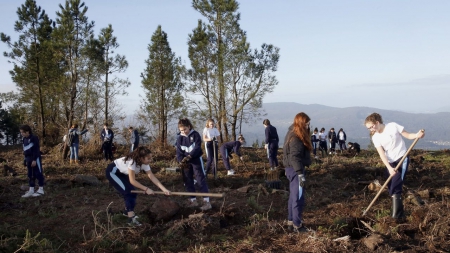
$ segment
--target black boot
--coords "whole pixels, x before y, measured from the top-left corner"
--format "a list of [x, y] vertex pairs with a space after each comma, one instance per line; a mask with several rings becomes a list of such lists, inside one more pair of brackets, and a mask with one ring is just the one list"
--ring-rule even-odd
[[405, 217], [404, 211], [401, 194], [394, 194], [392, 197], [393, 204], [392, 207], [392, 218], [396, 219], [399, 223], [400, 222], [404, 221]]

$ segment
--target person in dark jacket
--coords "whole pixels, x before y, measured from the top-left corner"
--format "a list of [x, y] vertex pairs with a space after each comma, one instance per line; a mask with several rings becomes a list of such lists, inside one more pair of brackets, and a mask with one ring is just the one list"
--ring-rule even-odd
[[[27, 125], [23, 125], [18, 128], [23, 138], [23, 152], [25, 159], [25, 163], [28, 171], [29, 185], [29, 190], [22, 196], [23, 198], [32, 197], [38, 197], [44, 195], [44, 188], [43, 190], [44, 183], [43, 168], [42, 168], [40, 148], [39, 139], [37, 136], [32, 134], [31, 126]], [[35, 193], [35, 184], [36, 178], [38, 181], [39, 189]]]
[[89, 130], [86, 129], [82, 131], [78, 131], [78, 126], [77, 124], [73, 124], [68, 134], [70, 151], [70, 164], [74, 163], [77, 164], [79, 163], [79, 155], [78, 157], [79, 151], [79, 136], [80, 136], [84, 134]]
[[130, 135], [131, 133], [130, 140], [131, 145], [130, 150], [130, 152], [133, 152], [139, 145], [139, 135], [138, 131], [134, 129], [134, 128], [130, 126], [129, 129]]
[[108, 123], [105, 123], [103, 127], [105, 128], [101, 131], [101, 136], [100, 136], [103, 143], [102, 142], [102, 147], [105, 161], [109, 161], [107, 160], [113, 161], [112, 147], [113, 143], [114, 135], [113, 131], [109, 128], [108, 127]]
[[[202, 139], [199, 133], [193, 129], [191, 122], [186, 118], [179, 120], [178, 125], [180, 132], [180, 136], [177, 138], [176, 153], [177, 160], [180, 164], [184, 183], [187, 192], [195, 192], [194, 177], [197, 182], [197, 185], [202, 193], [208, 193], [209, 191], [206, 180], [206, 175], [203, 163], [202, 156], [203, 152], [201, 148]], [[209, 197], [203, 197], [203, 205], [199, 208], [204, 211], [212, 208]], [[188, 206], [197, 208], [198, 204], [195, 196], [191, 196]]]
[[241, 145], [245, 144], [245, 139], [243, 135], [239, 135], [238, 140], [239, 141], [233, 141], [224, 143], [220, 148], [220, 152], [223, 160], [224, 165], [227, 171], [227, 175], [234, 175], [235, 171], [231, 168], [229, 158], [232, 158], [232, 153], [234, 153], [239, 156], [240, 160], [243, 161], [243, 158], [241, 152], [240, 154], [240, 149]]
[[313, 149], [314, 158], [317, 159], [318, 159], [317, 153], [317, 149], [319, 146], [319, 142], [320, 138], [319, 137], [318, 128], [315, 128], [312, 135], [311, 136], [311, 141]]
[[336, 154], [335, 150], [336, 148], [337, 138], [336, 131], [335, 133], [334, 128], [331, 128], [328, 134], [328, 138], [330, 143], [330, 153], [328, 154]]
[[348, 142], [348, 147], [349, 151], [357, 153], [356, 154], [357, 156], [360, 152], [360, 145], [358, 143], [354, 142], [355, 143], [351, 142]]
[[311, 163], [310, 153], [312, 149], [312, 146], [309, 134], [310, 132], [310, 117], [301, 111], [295, 116], [293, 124], [289, 128], [284, 141], [283, 154], [283, 162], [285, 166], [285, 173], [290, 183], [290, 191], [288, 203], [288, 223], [295, 232], [306, 232], [307, 230], [304, 226], [302, 216], [305, 198], [304, 197], [305, 175], [306, 169]]
[[337, 134], [337, 137], [339, 146], [341, 153], [345, 150], [347, 149], [346, 146], [346, 134], [343, 129], [344, 128], [340, 128], [340, 129]]
[[270, 170], [274, 170], [278, 165], [277, 152], [278, 151], [279, 139], [276, 128], [269, 123], [271, 122], [267, 119], [263, 120], [263, 124], [265, 128], [265, 148], [267, 151], [267, 155], [269, 160]]

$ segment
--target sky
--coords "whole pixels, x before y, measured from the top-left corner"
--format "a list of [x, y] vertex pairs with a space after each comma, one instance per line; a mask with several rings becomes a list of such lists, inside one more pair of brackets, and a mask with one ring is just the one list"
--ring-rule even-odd
[[[263, 43], [271, 44], [281, 49], [278, 69], [274, 74], [279, 82], [273, 93], [264, 98], [264, 103], [281, 102], [296, 102], [302, 104], [318, 104], [341, 108], [359, 106], [418, 113], [431, 113], [450, 110], [450, 11], [450, 0], [383, 0], [371, 1], [349, 0], [323, 0], [319, 1], [303, 0], [240, 0], [239, 7], [241, 28], [247, 32], [248, 41], [252, 49], [259, 49]], [[111, 23], [120, 46], [115, 52], [126, 56], [130, 66], [121, 77], [130, 79], [129, 96], [118, 98], [127, 112], [139, 110], [142, 99], [141, 74], [144, 70], [151, 37], [159, 24], [167, 35], [172, 51], [189, 66], [187, 39], [202, 16], [192, 8], [192, 2], [188, 0], [141, 0], [119, 1], [86, 0], [88, 19], [95, 21], [96, 34]], [[0, 0], [0, 31], [12, 37], [12, 41], [16, 41], [18, 36], [14, 29], [17, 8], [26, 1]], [[16, 90], [9, 73], [13, 66], [2, 54], [0, 60], [0, 93]], [[65, 4], [62, 0], [36, 0], [53, 21], [60, 4]], [[0, 42], [0, 52], [10, 51], [6, 44]]]

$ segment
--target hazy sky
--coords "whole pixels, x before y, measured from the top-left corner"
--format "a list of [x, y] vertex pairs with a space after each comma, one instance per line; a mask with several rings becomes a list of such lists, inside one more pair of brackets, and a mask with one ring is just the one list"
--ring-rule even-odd
[[[303, 104], [319, 104], [336, 107], [363, 106], [412, 112], [450, 111], [450, 0], [381, 0], [373, 1], [323, 0], [319, 1], [303, 0], [241, 0], [239, 11], [241, 15], [241, 28], [246, 31], [252, 49], [259, 48], [264, 42], [280, 48], [280, 62], [276, 75], [279, 83], [274, 92], [265, 98], [264, 102], [295, 102]], [[135, 111], [139, 109], [142, 91], [140, 74], [144, 71], [151, 36], [159, 24], [168, 35], [168, 39], [173, 52], [188, 65], [187, 48], [188, 35], [203, 17], [191, 7], [192, 2], [188, 0], [144, 0], [116, 1], [87, 0], [88, 11], [87, 16], [96, 23], [96, 36], [100, 29], [111, 23], [120, 46], [116, 52], [127, 57], [129, 68], [123, 77], [128, 77], [132, 84], [128, 90], [130, 95], [120, 100], [128, 111]], [[26, 1], [12, 1], [0, 0], [0, 31], [10, 35], [16, 42], [18, 34], [12, 29], [17, 18], [16, 9]], [[8, 72], [12, 67], [7, 58], [0, 56], [0, 93], [15, 89]], [[38, 0], [37, 4], [43, 8], [52, 20], [56, 19], [55, 11], [59, 10], [58, 3], [65, 3], [60, 0]], [[10, 51], [4, 43], [0, 43], [0, 52]]]

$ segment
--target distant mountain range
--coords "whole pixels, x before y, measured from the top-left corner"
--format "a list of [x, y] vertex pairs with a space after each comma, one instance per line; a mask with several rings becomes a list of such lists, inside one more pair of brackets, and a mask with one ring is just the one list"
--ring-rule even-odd
[[[291, 102], [282, 102], [278, 103], [267, 103], [263, 104], [263, 108], [267, 114], [264, 118], [270, 119], [272, 125], [276, 127], [280, 138], [280, 146], [283, 145], [283, 141], [289, 127], [292, 123], [295, 115], [300, 112], [304, 112], [310, 116], [311, 120], [311, 129], [324, 127], [327, 133], [332, 126], [337, 133], [341, 127], [347, 134], [347, 141], [360, 143], [362, 149], [367, 149], [370, 143], [369, 132], [364, 125], [365, 118], [371, 113], [376, 112], [380, 114], [383, 118], [384, 123], [395, 122], [404, 126], [406, 131], [414, 133], [423, 128], [426, 132], [426, 136], [418, 142], [415, 148], [429, 150], [450, 149], [450, 134], [449, 130], [450, 122], [450, 112], [430, 113], [409, 113], [391, 110], [385, 110], [367, 107], [352, 107], [340, 108], [325, 106], [317, 104], [308, 105]], [[260, 144], [264, 139], [264, 127], [261, 119], [260, 122], [242, 125], [242, 133], [247, 141], [247, 147], [256, 141]], [[405, 140], [407, 147], [414, 141]]]

